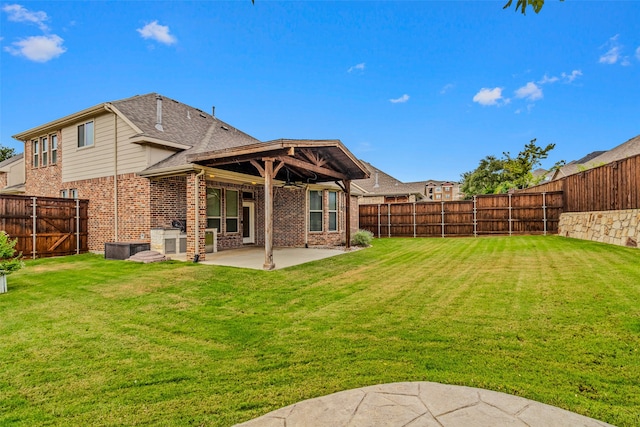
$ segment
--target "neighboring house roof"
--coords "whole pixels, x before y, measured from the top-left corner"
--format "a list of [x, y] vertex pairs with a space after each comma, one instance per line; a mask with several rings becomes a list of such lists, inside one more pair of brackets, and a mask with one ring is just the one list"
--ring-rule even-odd
[[[0, 173], [4, 173], [8, 174], [15, 173], [15, 168], [12, 173], [12, 167], [21, 167], [21, 177], [23, 178], [24, 169], [24, 165], [16, 165], [16, 163], [23, 162], [24, 155], [21, 153], [11, 157], [0, 162]], [[6, 186], [0, 189], [0, 194], [21, 194], [25, 192], [25, 182], [21, 182], [16, 184]]]
[[408, 190], [404, 185], [406, 185], [395, 178], [375, 167], [369, 163], [361, 160], [361, 162], [368, 171], [370, 176], [367, 179], [355, 180], [354, 183], [370, 195], [388, 195], [407, 194]]
[[367, 179], [357, 180], [353, 182], [366, 192], [365, 196], [382, 196], [386, 195], [391, 196], [413, 194], [417, 195], [421, 198], [426, 198], [425, 193], [426, 186], [431, 185], [436, 186], [449, 184], [454, 185], [458, 183], [454, 181], [448, 181], [430, 180], [404, 183], [379, 169], [367, 162], [361, 160], [361, 162], [368, 170], [371, 176]]
[[[9, 172], [7, 167], [12, 164], [14, 163], [22, 160], [24, 155], [25, 154], [21, 153], [11, 157], [0, 162], [0, 172]], [[2, 169], [7, 168], [6, 171]]]
[[558, 169], [554, 174], [552, 179], [558, 179], [581, 172], [581, 171], [620, 160], [640, 154], [640, 135], [639, 135], [607, 151], [595, 151], [587, 155], [580, 159], [573, 161]]

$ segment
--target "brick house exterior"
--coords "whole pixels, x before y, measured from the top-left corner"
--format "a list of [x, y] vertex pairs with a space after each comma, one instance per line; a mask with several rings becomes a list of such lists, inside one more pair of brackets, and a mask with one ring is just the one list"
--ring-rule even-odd
[[[90, 251], [103, 252], [105, 243], [129, 241], [150, 242], [155, 230], [172, 229], [175, 219], [186, 223], [186, 257], [206, 259], [208, 226], [215, 226], [217, 233], [217, 248], [221, 250], [237, 248], [246, 244], [265, 245], [268, 236], [273, 245], [294, 247], [342, 245], [358, 224], [357, 206], [336, 181], [366, 176], [367, 172], [339, 141], [299, 141], [281, 140], [263, 143], [212, 116], [192, 107], [153, 93], [98, 105], [13, 136], [24, 142], [25, 195], [54, 197], [75, 197], [89, 200], [88, 241]], [[273, 157], [277, 166], [273, 179], [273, 232], [266, 233], [265, 199], [266, 181], [262, 164]], [[315, 191], [321, 192], [323, 203], [322, 230], [312, 232], [309, 225], [309, 194]], [[293, 176], [302, 184], [298, 186], [282, 186]], [[328, 205], [330, 192], [335, 192], [336, 205], [330, 210]], [[329, 230], [330, 215], [334, 215], [335, 230]]]

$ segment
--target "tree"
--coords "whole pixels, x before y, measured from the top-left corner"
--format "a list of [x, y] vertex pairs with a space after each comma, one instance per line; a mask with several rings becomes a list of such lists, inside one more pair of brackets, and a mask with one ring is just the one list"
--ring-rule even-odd
[[7, 147], [0, 145], [0, 162], [12, 157], [15, 155], [15, 151], [13, 148]]
[[[528, 6], [531, 6], [536, 14], [540, 12], [540, 11], [544, 5], [545, 0], [517, 0], [515, 9], [516, 11], [520, 10], [523, 15], [526, 15], [526, 10]], [[513, 0], [508, 0], [503, 9], [509, 8], [512, 4]], [[561, 0], [559, 1], [565, 1]]]
[[462, 174], [462, 181], [461, 191], [469, 198], [481, 194], [496, 194], [505, 193], [512, 189], [522, 189], [536, 184], [532, 172], [535, 167], [539, 165], [541, 160], [546, 159], [550, 151], [554, 148], [556, 144], [549, 144], [543, 148], [536, 145], [536, 139], [532, 139], [516, 157], [511, 157], [510, 152], [503, 152], [503, 158], [497, 158], [493, 156], [488, 156], [480, 161], [479, 166], [474, 170]]

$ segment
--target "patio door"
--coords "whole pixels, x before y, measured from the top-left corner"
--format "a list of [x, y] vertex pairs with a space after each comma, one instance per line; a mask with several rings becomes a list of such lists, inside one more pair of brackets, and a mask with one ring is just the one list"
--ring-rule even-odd
[[243, 220], [242, 224], [243, 236], [243, 244], [250, 244], [255, 243], [255, 207], [254, 202], [245, 201], [243, 202], [242, 215]]

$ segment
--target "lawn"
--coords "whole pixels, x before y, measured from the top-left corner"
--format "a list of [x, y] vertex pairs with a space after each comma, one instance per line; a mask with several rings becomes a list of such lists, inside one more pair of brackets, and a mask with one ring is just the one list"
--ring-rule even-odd
[[527, 237], [435, 239], [375, 239], [373, 247], [289, 269], [267, 272], [176, 262], [143, 265], [119, 261], [107, 261], [94, 254], [28, 261], [26, 268], [9, 276], [9, 292], [0, 296], [0, 425], [199, 425], [228, 426], [305, 399], [362, 386], [399, 381], [431, 381], [485, 388], [536, 400], [621, 426], [640, 426], [640, 250], [555, 237]]

